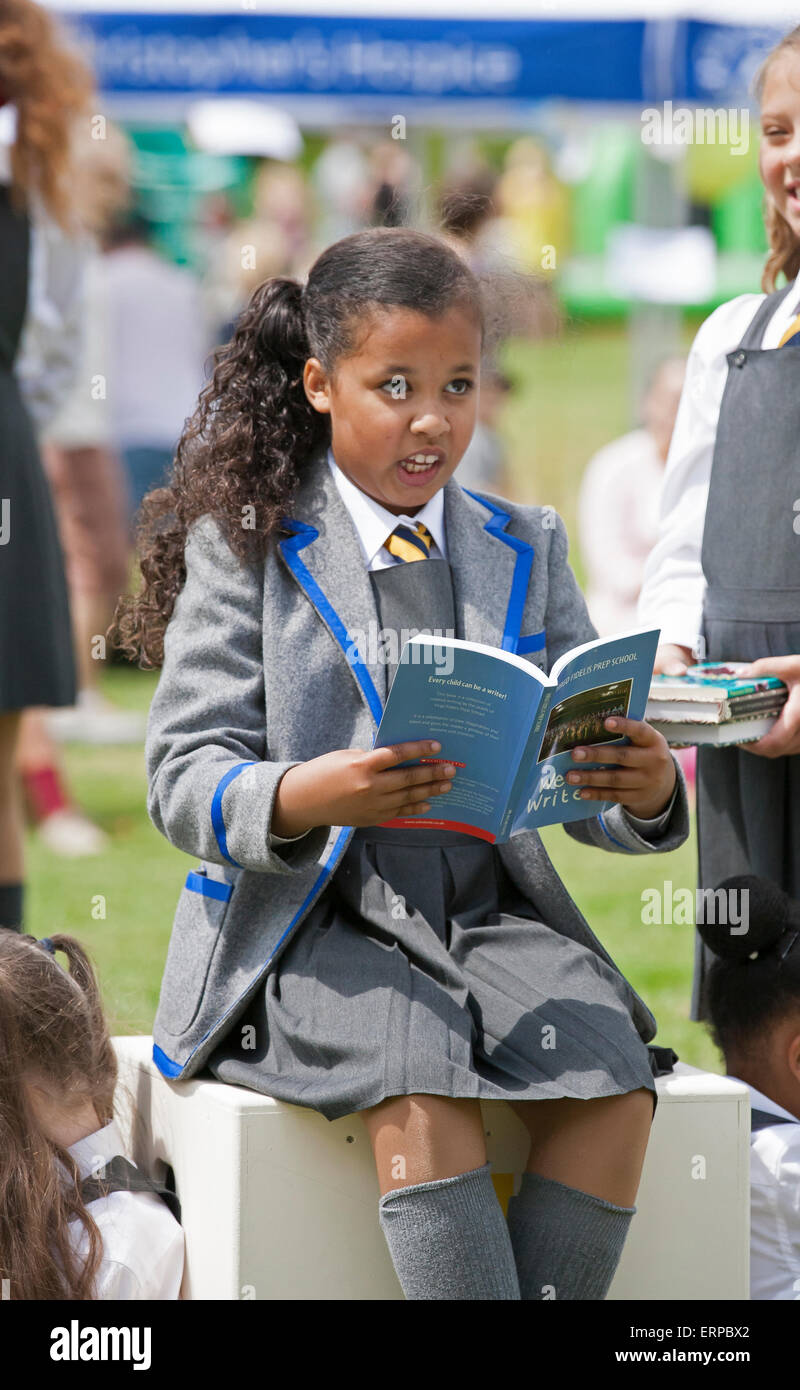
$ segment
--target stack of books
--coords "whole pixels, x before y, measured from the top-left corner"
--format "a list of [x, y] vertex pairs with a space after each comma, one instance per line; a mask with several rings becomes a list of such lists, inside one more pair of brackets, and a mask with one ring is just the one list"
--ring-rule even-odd
[[788, 696], [787, 686], [776, 676], [742, 677], [739, 673], [748, 663], [725, 663], [703, 662], [690, 667], [684, 677], [657, 675], [652, 678], [645, 714], [645, 720], [660, 732], [671, 747], [684, 747], [705, 744], [727, 746], [756, 741], [770, 730]]

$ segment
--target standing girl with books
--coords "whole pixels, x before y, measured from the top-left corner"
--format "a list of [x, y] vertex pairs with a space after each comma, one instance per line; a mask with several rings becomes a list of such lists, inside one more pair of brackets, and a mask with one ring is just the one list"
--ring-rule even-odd
[[[640, 623], [661, 627], [662, 641], [654, 670], [681, 675], [696, 654], [713, 661], [761, 662], [755, 675], [773, 672], [767, 659], [800, 651], [800, 25], [771, 50], [755, 81], [761, 112], [760, 172], [766, 190], [765, 221], [770, 250], [762, 279], [763, 294], [744, 294], [718, 307], [702, 325], [693, 343], [664, 478], [659, 539], [647, 562], [638, 610]], [[796, 897], [800, 895], [800, 758], [774, 755], [773, 744], [698, 749], [697, 803], [700, 886], [707, 889], [733, 874], [752, 871]], [[698, 1020], [707, 1018], [706, 977], [713, 955], [698, 933], [691, 1015]], [[781, 271], [788, 284], [775, 289]]]
[[[457, 774], [431, 739], [372, 749], [391, 678], [376, 649], [422, 627], [525, 654], [546, 667], [574, 645], [597, 637], [568, 564], [564, 524], [551, 512], [460, 489], [455, 474], [474, 427], [485, 324], [481, 282], [441, 239], [405, 228], [375, 228], [341, 239], [317, 257], [305, 286], [284, 277], [265, 281], [243, 311], [181, 440], [170, 486], [147, 497], [140, 526], [143, 586], [119, 606], [115, 637], [128, 654], [163, 669], [149, 714], [146, 748], [150, 818], [171, 843], [202, 861], [188, 876], [177, 910], [154, 1028], [154, 1058], [165, 1075], [183, 1080], [200, 1070], [335, 1118], [360, 1111], [372, 1144], [380, 1186], [379, 1221], [408, 1299], [604, 1299], [632, 1218], [665, 1049], [647, 1049], [656, 1023], [573, 904], [534, 833], [499, 844], [424, 823]], [[685, 786], [663, 739], [643, 721], [617, 720], [617, 732], [631, 739], [585, 750], [601, 768], [572, 774], [588, 797], [613, 804], [565, 827], [576, 840], [617, 852], [662, 852], [683, 843], [689, 829]], [[479, 1099], [509, 1099], [531, 1133], [530, 1159], [505, 1221], [488, 1163]], [[368, 658], [353, 635], [379, 633]], [[387, 827], [386, 821], [418, 814], [419, 827]]]

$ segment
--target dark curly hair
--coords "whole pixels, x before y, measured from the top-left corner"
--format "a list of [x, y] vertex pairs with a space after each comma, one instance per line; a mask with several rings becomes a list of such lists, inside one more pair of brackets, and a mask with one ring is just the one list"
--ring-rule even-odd
[[[357, 351], [381, 311], [393, 307], [412, 309], [436, 319], [454, 307], [465, 307], [478, 321], [483, 342], [487, 336], [487, 294], [480, 280], [441, 238], [408, 228], [377, 227], [346, 236], [323, 251], [311, 267], [305, 287], [291, 278], [273, 277], [260, 284], [238, 318], [231, 340], [213, 352], [213, 372], [181, 434], [168, 486], [152, 490], [144, 499], [137, 520], [137, 549], [142, 579], [138, 592], [121, 597], [107, 637], [123, 654], [146, 669], [163, 664], [163, 636], [185, 578], [184, 548], [189, 527], [205, 513], [215, 518], [233, 551], [245, 562], [263, 561], [271, 537], [282, 530], [281, 518], [289, 512], [310, 455], [331, 438], [329, 416], [314, 409], [302, 385], [305, 363], [313, 355], [331, 377], [339, 360]], [[253, 508], [254, 526], [243, 526], [243, 508]], [[490, 334], [503, 331], [489, 314]]]
[[771, 1030], [789, 1017], [800, 1019], [800, 905], [769, 880], [755, 875], [739, 875], [728, 878], [715, 889], [716, 901], [729, 900], [732, 893], [738, 893], [740, 902], [749, 906], [743, 934], [734, 934], [727, 923], [727, 912], [706, 922], [697, 921], [698, 932], [715, 956], [708, 974], [708, 1011], [710, 1036], [726, 1058], [726, 1064], [738, 1073], [758, 1071], [768, 1057]]

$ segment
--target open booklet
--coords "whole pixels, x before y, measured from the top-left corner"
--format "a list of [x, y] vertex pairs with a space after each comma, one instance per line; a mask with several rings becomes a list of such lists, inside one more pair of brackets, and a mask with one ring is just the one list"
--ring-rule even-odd
[[647, 702], [660, 629], [639, 629], [579, 645], [559, 658], [549, 676], [525, 658], [491, 646], [421, 633], [405, 643], [373, 747], [428, 738], [442, 743], [435, 757], [408, 760], [400, 767], [425, 762], [453, 763], [457, 769], [450, 792], [431, 797], [429, 812], [381, 823], [399, 827], [426, 826], [456, 830], [497, 844], [544, 825], [592, 817], [614, 803], [579, 798], [580, 786], [566, 782], [566, 772], [608, 766], [591, 761], [575, 762], [569, 753], [574, 746], [631, 741], [606, 729], [603, 721], [613, 715], [642, 720]]

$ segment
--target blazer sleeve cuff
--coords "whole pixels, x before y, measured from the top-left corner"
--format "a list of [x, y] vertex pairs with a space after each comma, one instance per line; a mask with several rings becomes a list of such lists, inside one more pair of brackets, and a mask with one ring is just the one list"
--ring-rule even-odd
[[[616, 803], [593, 818], [565, 823], [564, 829], [572, 838], [611, 852], [638, 853], [662, 853], [676, 848], [688, 838], [690, 830], [689, 808], [684, 774], [676, 758], [672, 755], [676, 771], [676, 784], [670, 806], [650, 823], [631, 817], [620, 804]], [[647, 828], [637, 830], [637, 824]]]
[[302, 760], [245, 764], [237, 775], [223, 777], [213, 796], [211, 818], [217, 845], [224, 860], [250, 870], [283, 874], [302, 874], [315, 867], [326, 849], [331, 833], [331, 826], [317, 826], [300, 836], [288, 839], [273, 837], [270, 827], [278, 786], [284, 774]]

